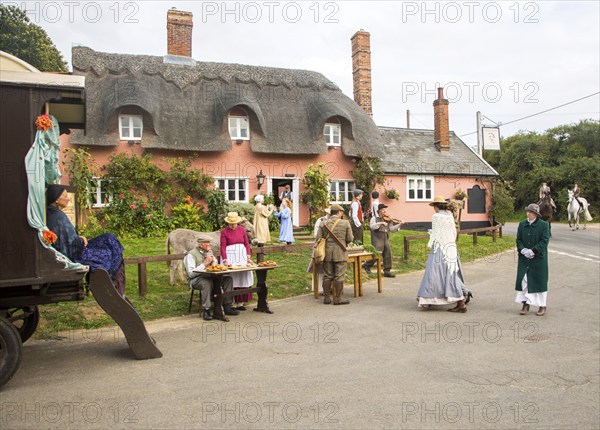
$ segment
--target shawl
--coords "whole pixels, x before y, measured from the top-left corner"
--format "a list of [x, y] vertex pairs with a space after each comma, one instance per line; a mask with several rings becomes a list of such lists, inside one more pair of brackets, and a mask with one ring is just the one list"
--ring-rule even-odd
[[429, 240], [428, 247], [433, 249], [433, 253], [441, 252], [443, 259], [451, 273], [453, 273], [459, 270], [457, 263], [458, 259], [458, 254], [455, 240], [456, 236], [456, 230], [453, 215], [446, 211], [441, 211], [438, 213], [433, 215], [432, 220], [432, 229]]

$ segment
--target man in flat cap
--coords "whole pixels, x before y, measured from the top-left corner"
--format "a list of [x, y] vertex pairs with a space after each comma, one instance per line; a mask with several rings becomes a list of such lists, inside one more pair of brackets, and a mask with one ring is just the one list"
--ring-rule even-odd
[[210, 312], [211, 302], [211, 296], [214, 296], [214, 318], [223, 321], [229, 321], [225, 315], [238, 315], [239, 312], [231, 307], [232, 297], [228, 296], [223, 301], [222, 291], [229, 292], [233, 290], [233, 282], [231, 276], [212, 276], [207, 273], [203, 273], [198, 271], [204, 271], [207, 266], [217, 265], [217, 260], [211, 250], [211, 239], [207, 236], [203, 235], [198, 238], [198, 246], [190, 251], [184, 258], [184, 264], [188, 276], [190, 288], [196, 289], [200, 289], [202, 312], [202, 318], [207, 321], [214, 319]]
[[548, 286], [548, 246], [550, 235], [548, 222], [541, 219], [539, 205], [531, 203], [525, 208], [527, 219], [520, 222], [518, 228], [516, 242], [518, 253], [518, 267], [515, 287], [516, 291], [516, 303], [522, 303], [521, 315], [527, 314], [531, 305], [538, 306], [537, 316], [543, 316], [546, 311], [546, 301]]
[[[399, 232], [402, 222], [401, 220], [391, 220], [387, 213], [388, 206], [380, 203], [377, 209], [377, 214], [372, 217], [370, 221], [371, 237], [371, 243], [378, 251], [382, 253], [384, 273], [385, 277], [395, 278], [395, 274], [391, 273], [392, 267], [392, 254], [389, 236], [391, 232]], [[368, 273], [371, 273], [371, 269], [377, 260], [371, 259], [362, 264], [363, 269]]]
[[338, 203], [330, 206], [330, 217], [324, 222], [322, 222], [317, 234], [316, 241], [323, 237], [326, 237], [325, 252], [325, 257], [323, 263], [323, 269], [324, 273], [323, 282], [324, 304], [331, 304], [331, 294], [333, 291], [333, 305], [339, 305], [349, 304], [349, 301], [344, 299], [343, 293], [344, 283], [344, 276], [346, 272], [348, 255], [346, 246], [354, 240], [350, 224], [347, 220], [340, 218], [343, 213], [343, 209]]

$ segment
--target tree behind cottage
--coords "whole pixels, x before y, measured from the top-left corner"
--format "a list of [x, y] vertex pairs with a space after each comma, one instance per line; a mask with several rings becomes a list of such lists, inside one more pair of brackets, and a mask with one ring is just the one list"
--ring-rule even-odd
[[7, 6], [0, 3], [0, 50], [7, 52], [30, 64], [39, 70], [45, 72], [68, 72], [67, 64], [58, 50], [46, 32], [38, 25], [31, 23], [25, 12], [16, 6]]
[[545, 133], [523, 132], [503, 139], [500, 152], [486, 151], [484, 155], [486, 159], [500, 174], [504, 179], [512, 184], [512, 193], [515, 199], [515, 211], [520, 213], [527, 204], [538, 200], [538, 191], [542, 182], [546, 182], [550, 185], [554, 199], [557, 205], [557, 217], [566, 218], [567, 188], [572, 189], [575, 182], [579, 182], [583, 196], [590, 202], [592, 213], [597, 213], [600, 203], [600, 183], [597, 179], [600, 168], [600, 120], [584, 120], [576, 124], [564, 125], [549, 129]]

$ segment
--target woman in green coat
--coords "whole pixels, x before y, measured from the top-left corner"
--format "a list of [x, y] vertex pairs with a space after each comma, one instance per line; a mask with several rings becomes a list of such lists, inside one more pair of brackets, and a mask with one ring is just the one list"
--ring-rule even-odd
[[518, 268], [515, 288], [517, 292], [515, 302], [523, 304], [520, 314], [525, 315], [529, 310], [530, 305], [539, 306], [536, 315], [541, 316], [545, 314], [548, 282], [548, 244], [550, 236], [549, 231], [549, 224], [541, 218], [538, 204], [530, 204], [525, 208], [527, 219], [519, 223], [516, 241], [518, 253]]

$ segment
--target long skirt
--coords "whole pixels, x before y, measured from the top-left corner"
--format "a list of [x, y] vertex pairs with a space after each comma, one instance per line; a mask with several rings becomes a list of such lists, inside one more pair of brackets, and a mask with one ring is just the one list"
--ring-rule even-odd
[[89, 266], [92, 272], [99, 268], [106, 270], [109, 274], [115, 288], [121, 296], [125, 296], [125, 285], [126, 281], [123, 254], [123, 247], [115, 235], [111, 233], [107, 233], [96, 237], [90, 240], [82, 252], [81, 257], [77, 259], [77, 262]]
[[[248, 262], [248, 256], [244, 244], [235, 244], [226, 246], [226, 252], [228, 264], [233, 265], [246, 265]], [[234, 272], [229, 275], [232, 278], [234, 290], [237, 289], [252, 287], [254, 282], [253, 273], [252, 271], [238, 273]], [[247, 293], [234, 296], [234, 301], [237, 303], [243, 303], [251, 301], [253, 297], [252, 293]]]
[[441, 251], [436, 252], [432, 249], [429, 254], [424, 275], [417, 296], [419, 300], [419, 307], [426, 305], [437, 305], [452, 304], [464, 299], [463, 294], [464, 282], [460, 260], [456, 261], [458, 270], [454, 272], [450, 271], [447, 264], [443, 258]]
[[528, 293], [528, 287], [527, 274], [524, 275], [522, 282], [522, 291], [516, 291], [516, 296], [515, 300], [517, 303], [521, 303], [525, 302], [527, 304], [540, 307], [546, 307], [547, 292], [535, 293]]

